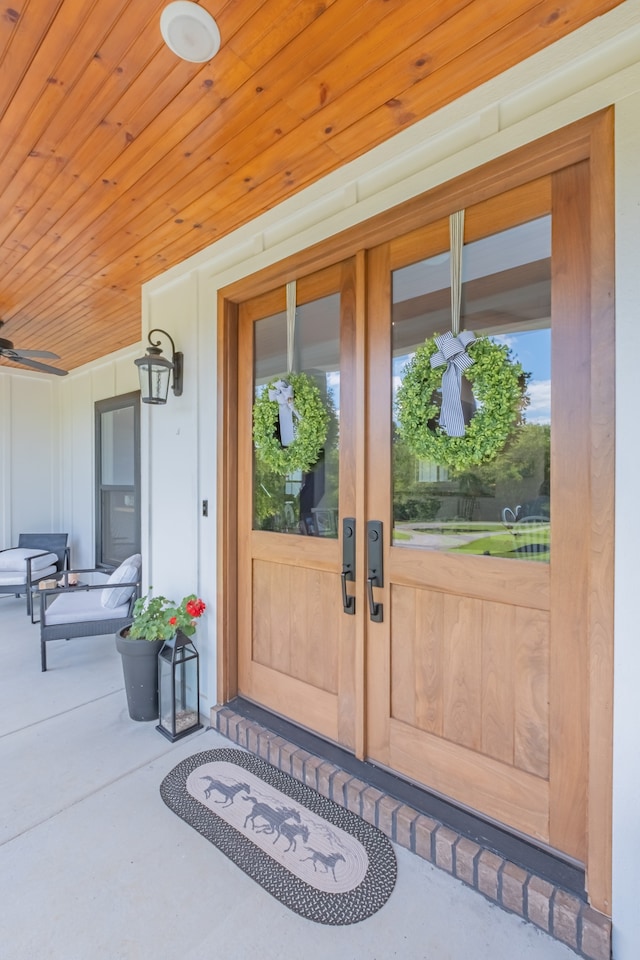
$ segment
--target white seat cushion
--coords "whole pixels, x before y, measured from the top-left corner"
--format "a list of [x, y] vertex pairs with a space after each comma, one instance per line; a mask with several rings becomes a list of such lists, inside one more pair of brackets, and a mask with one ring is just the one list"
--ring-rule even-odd
[[[44, 568], [58, 563], [58, 555], [48, 552], [44, 554], [42, 550], [35, 548], [13, 548], [0, 552], [0, 571], [19, 571], [26, 570], [26, 559], [33, 558], [31, 565], [32, 573], [41, 571]], [[41, 553], [43, 556], [36, 556]]]
[[[107, 580], [107, 584], [131, 583], [139, 580], [141, 565], [141, 554], [136, 554], [128, 558], [114, 571]], [[117, 607], [128, 601], [134, 592], [135, 587], [130, 586], [117, 589], [106, 589], [102, 591], [102, 604], [105, 608], [112, 609]]]
[[[101, 601], [102, 591], [96, 590], [71, 590], [65, 589], [49, 606], [45, 614], [45, 621], [46, 625], [105, 620], [106, 625], [112, 619], [126, 617], [129, 611], [128, 601], [113, 608], [105, 609]], [[109, 632], [109, 627], [105, 626], [105, 632]]]
[[[8, 586], [15, 585], [24, 587], [26, 584], [26, 568], [20, 572], [16, 571], [4, 571], [0, 570], [0, 586]], [[39, 579], [58, 572], [56, 566], [50, 566], [37, 571], [32, 571], [32, 577], [35, 573], [36, 578]]]

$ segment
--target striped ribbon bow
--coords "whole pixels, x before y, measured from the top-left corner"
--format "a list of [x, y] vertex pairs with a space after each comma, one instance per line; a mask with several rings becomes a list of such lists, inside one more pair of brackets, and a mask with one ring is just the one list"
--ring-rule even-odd
[[295, 436], [293, 418], [294, 414], [299, 421], [301, 417], [294, 405], [293, 387], [284, 380], [280, 380], [275, 381], [272, 388], [269, 388], [269, 400], [278, 402], [279, 408], [278, 412], [279, 416], [280, 438], [283, 447], [288, 447], [293, 443]]
[[460, 437], [465, 435], [465, 426], [461, 396], [461, 384], [462, 372], [473, 364], [474, 360], [467, 354], [466, 347], [477, 339], [471, 331], [462, 331], [457, 337], [450, 332], [434, 338], [439, 350], [430, 359], [432, 369], [447, 363], [442, 379], [442, 403], [439, 422], [442, 430], [450, 437]]

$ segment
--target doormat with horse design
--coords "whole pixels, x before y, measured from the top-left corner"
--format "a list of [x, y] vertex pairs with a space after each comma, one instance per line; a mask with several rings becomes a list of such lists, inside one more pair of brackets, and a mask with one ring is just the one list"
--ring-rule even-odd
[[343, 807], [252, 754], [225, 748], [201, 752], [181, 762], [165, 778], [159, 790], [166, 805], [220, 850], [241, 869], [283, 904], [307, 919], [326, 924], [343, 925], [359, 922], [379, 910], [390, 896], [396, 881], [397, 865], [392, 845], [382, 832]]

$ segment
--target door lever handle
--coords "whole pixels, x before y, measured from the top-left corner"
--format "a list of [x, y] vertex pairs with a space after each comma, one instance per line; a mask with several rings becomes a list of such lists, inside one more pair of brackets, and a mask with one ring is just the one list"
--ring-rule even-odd
[[343, 612], [348, 615], [355, 615], [356, 609], [356, 597], [347, 595], [346, 581], [355, 581], [356, 561], [355, 518], [343, 518], [342, 528], [343, 540], [343, 551], [341, 581]]
[[369, 606], [370, 616], [371, 621], [376, 622], [383, 622], [383, 604], [374, 601], [373, 592], [373, 586], [378, 584], [375, 583], [376, 578], [372, 577], [367, 577], [367, 590]]
[[383, 574], [383, 522], [374, 520], [367, 523], [367, 561], [368, 565], [367, 578], [367, 591], [369, 606], [370, 620], [374, 622], [383, 622], [383, 604], [374, 601], [373, 592], [373, 586], [383, 587], [384, 583]]
[[343, 609], [345, 614], [351, 615], [355, 615], [355, 609], [356, 597], [348, 595], [346, 587], [347, 579], [354, 579], [349, 576], [349, 571], [343, 569], [341, 575], [342, 595]]

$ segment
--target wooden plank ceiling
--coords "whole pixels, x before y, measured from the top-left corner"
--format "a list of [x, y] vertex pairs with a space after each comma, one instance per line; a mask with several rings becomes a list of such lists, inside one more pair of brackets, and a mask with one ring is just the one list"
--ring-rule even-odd
[[0, 12], [0, 316], [7, 322], [1, 334], [19, 349], [49, 349], [60, 355], [60, 366], [71, 369], [140, 339], [140, 285], [341, 165], [621, 2], [617, 0], [206, 0], [201, 3], [216, 19], [223, 39], [219, 54], [205, 66], [181, 61], [162, 42], [158, 20], [167, 0], [15, 0]]

